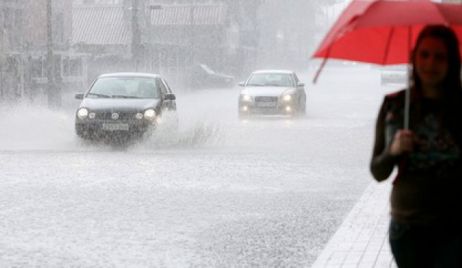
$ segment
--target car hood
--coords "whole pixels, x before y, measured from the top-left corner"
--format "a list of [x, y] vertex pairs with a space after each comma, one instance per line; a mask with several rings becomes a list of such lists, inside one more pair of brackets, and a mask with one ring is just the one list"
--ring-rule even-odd
[[133, 111], [142, 111], [146, 109], [155, 107], [159, 104], [160, 100], [158, 99], [122, 99], [100, 98], [85, 98], [81, 103], [80, 107], [84, 107], [93, 110], [102, 110]]
[[291, 87], [269, 87], [259, 86], [257, 87], [246, 87], [240, 92], [243, 94], [247, 94], [253, 96], [279, 96], [283, 94], [283, 93], [295, 89]]

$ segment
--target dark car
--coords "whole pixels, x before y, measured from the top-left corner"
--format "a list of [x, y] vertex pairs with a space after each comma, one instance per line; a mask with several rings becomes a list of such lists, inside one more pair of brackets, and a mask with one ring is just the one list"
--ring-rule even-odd
[[257, 114], [269, 114], [293, 116], [305, 114], [306, 106], [306, 95], [304, 87], [304, 83], [300, 82], [295, 72], [287, 70], [260, 70], [252, 73], [246, 81], [238, 84], [242, 87], [240, 94], [238, 103], [239, 115], [242, 118]]
[[191, 86], [196, 89], [217, 88], [229, 88], [235, 86], [235, 80], [233, 76], [217, 72], [211, 69], [208, 65], [204, 64], [200, 64], [193, 67]]
[[[76, 94], [75, 97], [82, 100], [80, 105], [76, 112], [75, 121], [75, 129], [78, 136], [85, 139], [90, 139], [109, 138], [116, 137], [121, 138], [140, 137], [156, 128], [162, 121], [163, 115], [167, 112], [176, 112], [176, 98], [166, 81], [158, 75], [141, 73], [114, 73], [112, 74], [105, 74], [98, 77], [87, 92], [83, 94]], [[170, 119], [177, 118], [169, 116]]]

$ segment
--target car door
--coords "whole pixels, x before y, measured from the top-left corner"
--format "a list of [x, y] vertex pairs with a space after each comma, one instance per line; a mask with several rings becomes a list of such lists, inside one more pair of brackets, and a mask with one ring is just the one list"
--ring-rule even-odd
[[299, 104], [303, 104], [306, 100], [306, 94], [304, 84], [300, 81], [295, 73], [293, 74], [293, 78], [295, 82], [296, 90], [298, 98]]

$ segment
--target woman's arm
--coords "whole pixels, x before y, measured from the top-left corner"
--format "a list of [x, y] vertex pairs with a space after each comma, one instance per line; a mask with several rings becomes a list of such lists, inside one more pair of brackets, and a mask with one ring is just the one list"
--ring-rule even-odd
[[375, 141], [373, 149], [373, 153], [372, 158], [370, 164], [370, 170], [374, 177], [377, 181], [381, 181], [385, 180], [389, 177], [392, 172], [394, 167], [398, 160], [398, 157], [390, 154], [388, 146], [385, 140], [385, 118], [387, 112], [385, 108], [386, 105], [386, 101], [384, 101], [380, 109], [376, 124], [375, 135]]

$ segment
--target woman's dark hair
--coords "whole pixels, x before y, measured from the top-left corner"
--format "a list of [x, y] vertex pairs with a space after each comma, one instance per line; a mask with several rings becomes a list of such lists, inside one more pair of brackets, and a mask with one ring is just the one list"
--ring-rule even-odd
[[423, 39], [428, 37], [440, 39], [443, 42], [447, 49], [448, 71], [447, 75], [443, 83], [445, 93], [445, 97], [449, 97], [455, 93], [459, 95], [462, 89], [461, 80], [461, 57], [458, 38], [452, 29], [444, 25], [427, 25], [420, 33], [418, 37], [413, 51], [411, 55], [411, 63], [413, 67], [411, 77], [411, 81], [413, 85], [417, 90], [421, 90], [422, 83], [415, 69], [416, 51]]
[[[443, 124], [445, 124], [453, 135], [458, 145], [462, 148], [462, 129], [459, 121], [462, 114], [461, 104], [462, 100], [461, 63], [461, 57], [458, 38], [452, 29], [443, 25], [427, 25], [420, 33], [417, 39], [416, 44], [412, 52], [410, 61], [413, 67], [412, 73], [410, 78], [412, 88], [417, 91], [416, 97], [421, 94], [422, 87], [422, 83], [415, 70], [416, 52], [423, 39], [429, 37], [438, 39], [442, 41], [447, 49], [448, 72], [446, 77], [443, 82], [443, 101], [444, 105], [442, 118]], [[416, 102], [416, 115], [418, 119], [421, 115], [420, 102]]]

